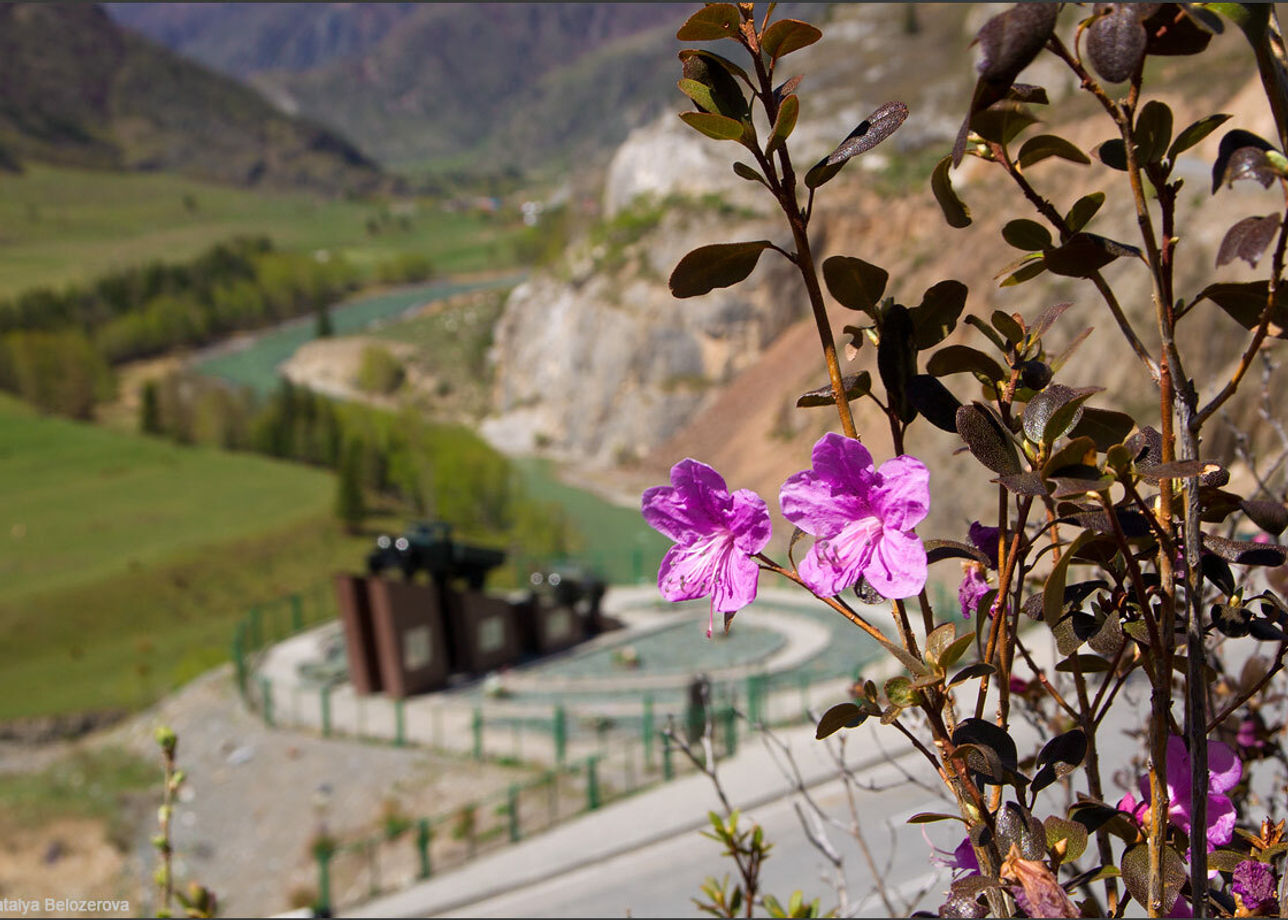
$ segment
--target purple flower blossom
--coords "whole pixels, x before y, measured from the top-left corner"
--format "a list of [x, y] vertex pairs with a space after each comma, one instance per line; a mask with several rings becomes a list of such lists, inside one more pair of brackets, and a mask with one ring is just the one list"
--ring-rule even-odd
[[[979, 562], [963, 562], [964, 577], [959, 586], [958, 597], [964, 618], [969, 618], [978, 608], [979, 603], [989, 590], [986, 570]], [[999, 528], [984, 525], [977, 521], [970, 525], [968, 535], [971, 542], [989, 558], [989, 568], [996, 570], [998, 564], [998, 548], [1000, 536]]]
[[963, 617], [969, 619], [972, 613], [977, 610], [980, 602], [990, 589], [984, 571], [978, 563], [965, 563], [963, 567], [965, 571], [963, 579], [959, 586], [958, 597]]
[[[1231, 748], [1220, 741], [1210, 741], [1208, 745], [1208, 761], [1209, 771], [1206, 839], [1209, 852], [1231, 841], [1236, 820], [1235, 808], [1226, 793], [1237, 785], [1242, 775], [1242, 766]], [[1192, 838], [1192, 803], [1190, 777], [1190, 758], [1183, 739], [1173, 734], [1168, 741], [1166, 779], [1169, 801], [1169, 819]], [[1141, 805], [1123, 808], [1131, 797], [1126, 796], [1118, 808], [1133, 812], [1139, 821], [1144, 821], [1143, 813], [1150, 797], [1148, 776], [1143, 776], [1139, 781], [1143, 801]]]
[[766, 503], [754, 492], [743, 489], [730, 494], [723, 478], [709, 466], [693, 459], [684, 459], [671, 469], [671, 486], [652, 487], [642, 494], [642, 515], [649, 524], [676, 543], [664, 556], [658, 574], [658, 588], [668, 601], [690, 600], [711, 595], [711, 611], [706, 636], [711, 637], [716, 610], [731, 615], [756, 598], [759, 567], [751, 557], [762, 551], [770, 539], [772, 527]]
[[1245, 757], [1256, 755], [1267, 747], [1267, 743], [1263, 738], [1262, 727], [1258, 718], [1249, 717], [1242, 720], [1238, 727], [1235, 739], [1240, 751]]
[[1272, 906], [1276, 899], [1276, 881], [1272, 867], [1265, 863], [1249, 859], [1238, 863], [1233, 872], [1233, 892], [1239, 896], [1248, 910], [1255, 913], [1265, 907]]
[[920, 593], [927, 577], [927, 556], [921, 540], [911, 530], [925, 518], [929, 505], [928, 472], [924, 464], [911, 456], [897, 456], [875, 470], [871, 455], [859, 441], [828, 432], [812, 447], [813, 468], [791, 475], [780, 490], [780, 502], [786, 518], [818, 539], [797, 569], [804, 583], [818, 596], [834, 596], [864, 577], [874, 589], [887, 598], [906, 598]]
[[989, 558], [991, 568], [996, 569], [998, 565], [998, 549], [1000, 537], [1000, 528], [988, 526], [976, 521], [971, 524], [968, 531], [968, 536], [971, 542]]

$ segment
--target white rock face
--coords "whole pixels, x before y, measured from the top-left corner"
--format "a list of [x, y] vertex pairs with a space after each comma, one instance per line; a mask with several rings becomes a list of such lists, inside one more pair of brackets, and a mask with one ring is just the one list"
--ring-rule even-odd
[[737, 177], [732, 171], [730, 158], [738, 148], [731, 142], [718, 142], [701, 135], [688, 126], [674, 113], [666, 113], [654, 122], [632, 131], [614, 155], [608, 169], [603, 200], [605, 215], [610, 218], [618, 214], [640, 195], [650, 195], [660, 200], [672, 194], [701, 195], [716, 191], [732, 204], [760, 209], [769, 201], [765, 188]]
[[748, 365], [804, 308], [804, 293], [786, 260], [768, 251], [748, 283], [680, 301], [672, 296], [665, 280], [683, 253], [707, 243], [781, 236], [772, 224], [723, 226], [706, 214], [678, 211], [666, 216], [645, 251], [629, 255], [626, 266], [610, 274], [591, 268], [565, 282], [548, 275], [536, 276], [513, 291], [497, 326], [491, 357], [495, 369], [493, 403], [496, 414], [482, 423], [482, 434], [502, 450], [514, 453], [538, 451], [606, 466], [643, 453], [672, 434], [712, 395], [712, 390]]

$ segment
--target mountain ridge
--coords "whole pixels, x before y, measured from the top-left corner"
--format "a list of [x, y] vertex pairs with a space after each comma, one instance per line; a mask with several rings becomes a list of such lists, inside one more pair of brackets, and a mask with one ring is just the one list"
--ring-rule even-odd
[[388, 184], [379, 167], [346, 139], [319, 124], [281, 113], [252, 89], [211, 72], [116, 24], [101, 6], [69, 3], [13, 3], [0, 5], [0, 158], [14, 171], [26, 160], [60, 165], [124, 171], [161, 171], [243, 186], [307, 187], [326, 192], [366, 193]]

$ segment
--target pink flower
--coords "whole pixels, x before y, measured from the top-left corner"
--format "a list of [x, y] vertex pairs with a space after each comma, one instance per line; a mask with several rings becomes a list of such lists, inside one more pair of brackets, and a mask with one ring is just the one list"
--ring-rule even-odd
[[668, 601], [674, 602], [711, 596], [711, 611], [706, 636], [711, 637], [716, 610], [731, 615], [756, 598], [759, 567], [752, 557], [762, 551], [770, 540], [772, 527], [766, 503], [754, 492], [744, 489], [730, 494], [723, 478], [712, 468], [694, 459], [684, 459], [671, 469], [671, 486], [652, 487], [643, 493], [641, 510], [646, 522], [676, 543], [663, 558], [658, 575], [659, 590]]
[[916, 596], [926, 584], [927, 558], [923, 544], [912, 529], [925, 518], [929, 506], [928, 471], [920, 461], [910, 456], [895, 457], [875, 470], [871, 455], [859, 441], [828, 432], [814, 446], [812, 453], [813, 468], [791, 475], [780, 490], [780, 502], [786, 518], [818, 539], [797, 569], [802, 580], [817, 596], [830, 597], [856, 584], [862, 576], [877, 592], [890, 599]]
[[959, 586], [958, 597], [963, 617], [969, 619], [973, 611], [977, 610], [980, 602], [990, 589], [983, 568], [979, 563], [969, 562], [963, 564], [964, 576]]
[[[1226, 794], [1237, 785], [1242, 775], [1242, 766], [1231, 748], [1220, 741], [1208, 741], [1208, 754], [1207, 825], [1206, 832], [1208, 852], [1231, 841], [1237, 817], [1234, 806]], [[1169, 803], [1169, 820], [1192, 838], [1192, 799], [1190, 779], [1190, 758], [1182, 737], [1171, 735], [1168, 740], [1166, 775]], [[1138, 779], [1143, 801], [1138, 805], [1130, 794], [1117, 805], [1120, 810], [1131, 812], [1138, 823], [1143, 823], [1150, 799], [1149, 776]]]

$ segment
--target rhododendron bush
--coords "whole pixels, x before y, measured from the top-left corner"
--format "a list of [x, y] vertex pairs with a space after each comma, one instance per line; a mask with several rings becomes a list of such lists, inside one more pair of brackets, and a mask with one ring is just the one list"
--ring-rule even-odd
[[[799, 78], [783, 71], [790, 54], [823, 38], [819, 28], [750, 4], [711, 3], [692, 14], [680, 29], [682, 76], [688, 126], [739, 154], [733, 170], [772, 197], [786, 222], [782, 239], [720, 243], [684, 255], [669, 279], [675, 297], [695, 297], [748, 280], [762, 257], [786, 259], [800, 274], [830, 385], [801, 397], [802, 412], [833, 406], [837, 430], [823, 435], [776, 495], [783, 517], [795, 528], [785, 560], [772, 558], [768, 502], [694, 457], [675, 464], [670, 483], [643, 494], [644, 518], [673, 541], [657, 580], [668, 601], [711, 598], [707, 633], [754, 600], [761, 575], [793, 583], [880, 644], [895, 676], [859, 682], [818, 721], [819, 739], [877, 720], [916, 751], [955, 805], [954, 812], [913, 819], [960, 823], [939, 916], [1181, 916], [1281, 915], [1285, 897], [1284, 783], [1272, 801], [1250, 793], [1253, 774], [1283, 767], [1281, 670], [1288, 647], [1284, 549], [1286, 432], [1266, 391], [1260, 418], [1280, 439], [1279, 460], [1259, 463], [1247, 431], [1235, 438], [1238, 457], [1205, 456], [1205, 436], [1250, 376], [1254, 384], [1288, 331], [1288, 297], [1280, 295], [1288, 234], [1288, 61], [1272, 7], [1234, 4], [1018, 4], [988, 20], [978, 32], [974, 91], [955, 144], [927, 178], [949, 228], [971, 234], [970, 196], [954, 188], [952, 170], [969, 156], [1006, 178], [1015, 193], [1002, 241], [1024, 254], [996, 253], [1000, 283], [1019, 287], [1046, 273], [1071, 280], [1073, 299], [1008, 313], [988, 307], [988, 294], [947, 278], [915, 296], [860, 254], [815, 259], [810, 228], [816, 196], [854, 159], [891, 137], [912, 114], [902, 101], [882, 104], [825, 158], [802, 170], [792, 161], [790, 140], [802, 109]], [[1182, 125], [1148, 85], [1153, 56], [1194, 56], [1198, 68], [1214, 32], [1241, 32], [1275, 120], [1275, 136], [1262, 138], [1217, 112]], [[1277, 196], [1275, 209], [1225, 227], [1218, 255], [1196, 286], [1180, 286], [1175, 269], [1187, 235], [1176, 163], [1217, 131], [1210, 195], [1248, 181]], [[1039, 55], [1063, 67], [1080, 89], [1061, 105], [1091, 100], [1109, 139], [1091, 151], [1035, 127], [1048, 91], [1016, 80]], [[708, 912], [807, 915], [819, 908], [796, 897], [788, 909], [758, 891], [754, 875], [766, 851], [758, 833], [736, 830], [737, 816], [715, 826], [740, 871], [740, 886], [708, 882]], [[1140, 399], [1115, 401], [1080, 375], [1076, 352], [1093, 320], [1124, 339], [1138, 363]], [[1126, 702], [1129, 678], [1148, 687], [1139, 711], [1141, 774], [1125, 783], [1103, 772], [1105, 715]], [[995, 494], [997, 515], [958, 533], [921, 533], [936, 493], [949, 487]], [[1189, 377], [1176, 330], [1191, 326], [1238, 342], [1237, 359], [1213, 380]], [[960, 450], [950, 471], [931, 468], [904, 449], [912, 426], [929, 426]], [[1104, 270], [1118, 280], [1133, 271], [1149, 281], [1152, 325], [1139, 329]], [[1042, 164], [1057, 158], [1092, 172], [1104, 189], [1073, 200]], [[888, 431], [893, 455], [874, 458], [850, 408], [870, 399]], [[1095, 219], [1107, 196], [1130, 202], [1136, 218], [1132, 238], [1105, 237]], [[932, 608], [927, 578], [959, 584], [952, 609]], [[842, 373], [837, 331], [860, 343], [858, 373]], [[1020, 717], [1043, 733], [1033, 751], [1020, 750], [1011, 730]], [[1231, 281], [1223, 267], [1240, 260], [1260, 269], [1256, 281]], [[1072, 345], [1055, 355], [1046, 346], [1051, 329], [1073, 327]], [[827, 296], [854, 316], [840, 331], [828, 320]], [[1237, 491], [1227, 470], [1240, 459], [1255, 486]], [[1053, 663], [1037, 661], [1035, 630], [1056, 650]], [[1048, 788], [1064, 788], [1066, 806], [1051, 810]]]

